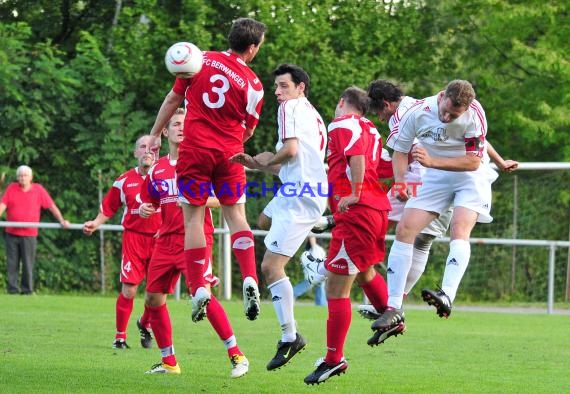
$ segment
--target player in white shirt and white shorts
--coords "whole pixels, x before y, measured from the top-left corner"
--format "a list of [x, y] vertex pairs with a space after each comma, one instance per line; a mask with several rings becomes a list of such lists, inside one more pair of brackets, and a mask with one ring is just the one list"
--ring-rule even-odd
[[307, 99], [309, 88], [309, 75], [297, 65], [283, 64], [274, 69], [275, 83], [275, 93], [280, 104], [278, 111], [278, 141], [276, 145], [276, 153], [264, 152], [252, 157], [246, 154], [237, 154], [229, 159], [251, 168], [278, 174], [283, 186], [260, 215], [258, 224], [261, 229], [270, 229], [264, 241], [267, 248], [261, 267], [264, 277], [272, 296], [273, 305], [279, 321], [282, 333], [275, 356], [267, 365], [268, 370], [277, 369], [289, 362], [294, 355], [305, 348], [306, 344], [304, 339], [297, 331], [293, 308], [294, 302], [293, 287], [285, 272], [285, 267], [290, 258], [295, 254], [326, 209], [328, 192], [327, 176], [324, 164], [325, 151], [327, 142], [327, 130], [322, 118]]
[[[407, 201], [404, 212], [396, 230], [396, 239], [392, 246], [388, 260], [388, 271], [389, 308], [371, 325], [374, 330], [385, 331], [404, 321], [404, 314], [402, 308], [404, 289], [412, 261], [414, 239], [426, 225], [453, 205], [451, 240], [441, 291], [436, 292], [425, 289], [421, 292], [425, 300], [436, 307], [440, 316], [448, 317], [460, 281], [468, 264], [470, 255], [470, 233], [476, 222], [490, 223], [491, 187], [487, 166], [481, 165], [485, 144], [487, 125], [484, 111], [475, 98], [475, 93], [469, 81], [456, 80], [449, 83], [445, 91], [417, 102], [404, 115], [387, 140], [387, 145], [394, 149], [393, 163], [395, 183], [403, 182], [408, 164], [408, 154], [412, 152], [412, 157], [425, 167], [426, 171], [422, 178], [422, 185], [417, 188], [417, 194]], [[422, 147], [412, 147], [416, 137], [420, 142]]]

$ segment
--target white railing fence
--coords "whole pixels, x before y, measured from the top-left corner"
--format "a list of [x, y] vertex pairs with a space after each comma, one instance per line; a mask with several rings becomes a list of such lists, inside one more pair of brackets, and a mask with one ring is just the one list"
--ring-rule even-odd
[[[544, 261], [548, 266], [548, 282], [546, 298], [547, 306], [547, 313], [552, 313], [554, 308], [554, 280], [556, 255], [559, 248], [567, 248], [570, 254], [570, 241], [562, 240], [498, 238], [472, 238], [470, 243], [481, 245], [527, 246], [549, 248], [548, 261]], [[223, 298], [227, 300], [232, 296], [232, 275], [231, 241], [229, 231], [222, 218], [222, 227], [215, 229], [215, 233], [218, 237], [219, 255], [221, 269], [219, 273], [223, 284]], [[103, 293], [105, 288], [105, 256], [103, 245], [105, 240], [104, 233], [108, 231], [123, 231], [122, 225], [100, 225], [100, 258], [101, 288]], [[570, 170], [570, 163], [521, 163], [518, 170]], [[33, 227], [47, 229], [63, 229], [58, 223], [32, 223], [0, 221], [0, 227]], [[266, 232], [261, 230], [253, 230], [254, 236], [259, 237], [265, 236]], [[83, 224], [71, 224], [71, 230], [82, 230]], [[318, 238], [331, 239], [330, 233], [314, 235]], [[449, 238], [439, 238], [435, 242], [449, 242]], [[388, 235], [386, 239], [390, 242], [394, 240], [394, 235]], [[180, 286], [177, 286], [176, 299], [180, 297]]]

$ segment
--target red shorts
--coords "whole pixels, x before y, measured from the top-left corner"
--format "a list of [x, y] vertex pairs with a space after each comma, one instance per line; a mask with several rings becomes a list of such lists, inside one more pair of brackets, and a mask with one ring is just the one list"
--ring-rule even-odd
[[171, 234], [159, 237], [156, 242], [154, 252], [148, 269], [146, 291], [153, 293], [172, 294], [175, 286], [180, 276], [186, 269], [186, 265], [184, 255], [184, 234]]
[[[146, 291], [153, 293], [172, 294], [181, 273], [185, 274], [186, 266], [184, 251], [184, 234], [174, 234], [159, 236], [156, 242], [153, 255], [148, 268]], [[212, 243], [207, 238], [207, 256], [210, 256], [210, 266], [206, 271], [204, 276], [209, 283], [213, 286], [220, 280], [212, 275], [211, 266], [211, 261]], [[189, 283], [185, 283], [189, 289]]]
[[122, 254], [120, 278], [120, 282], [137, 285], [141, 283], [147, 274], [147, 269], [152, 255], [155, 242], [154, 235], [137, 233], [129, 230], [124, 230], [122, 238]]
[[213, 187], [215, 195], [223, 205], [232, 205], [237, 203], [243, 195], [246, 182], [245, 170], [243, 165], [231, 162], [227, 159], [236, 153], [225, 152], [209, 149], [203, 149], [185, 146], [181, 144], [176, 166], [179, 194], [188, 200], [189, 204], [200, 206], [206, 203], [207, 198], [211, 196], [210, 192]]
[[343, 275], [353, 275], [365, 271], [371, 266], [383, 261], [385, 254], [385, 237], [388, 226], [388, 211], [380, 211], [361, 205], [350, 206], [350, 211], [343, 213], [335, 213], [334, 218], [336, 224], [332, 231], [332, 237], [325, 266], [329, 271]]

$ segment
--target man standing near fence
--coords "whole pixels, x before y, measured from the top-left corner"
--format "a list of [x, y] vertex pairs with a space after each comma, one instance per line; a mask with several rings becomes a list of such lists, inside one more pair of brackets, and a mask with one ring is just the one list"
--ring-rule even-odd
[[[138, 165], [119, 176], [105, 196], [101, 204], [100, 211], [95, 219], [88, 221], [84, 223], [83, 231], [86, 235], [90, 235], [117, 213], [120, 208], [124, 206], [124, 211], [121, 222], [124, 228], [122, 239], [122, 251], [120, 277], [122, 286], [116, 302], [115, 312], [116, 318], [116, 330], [115, 339], [112, 346], [117, 349], [129, 348], [126, 341], [128, 323], [133, 310], [134, 298], [137, 293], [138, 285], [145, 279], [155, 240], [155, 236], [161, 222], [160, 216], [156, 215], [149, 219], [142, 219], [139, 213], [140, 199], [140, 189], [149, 170], [153, 164], [160, 146], [151, 147], [152, 137], [146, 135], [138, 138], [135, 143], [134, 156], [138, 160]], [[141, 345], [145, 348], [151, 347], [152, 339], [148, 314], [145, 313], [136, 323], [141, 336]]]
[[[41, 209], [48, 209], [63, 228], [70, 228], [70, 223], [64, 219], [59, 209], [47, 191], [41, 184], [32, 182], [33, 178], [33, 171], [29, 166], [23, 165], [16, 170], [17, 181], [8, 186], [0, 202], [0, 216], [7, 210], [7, 220], [13, 222], [25, 222], [38, 223], [40, 219]], [[7, 227], [5, 231], [7, 266], [8, 293], [30, 295], [34, 293], [34, 278], [33, 274], [36, 256], [38, 228], [25, 228]], [[20, 262], [22, 267], [21, 288], [19, 282]]]

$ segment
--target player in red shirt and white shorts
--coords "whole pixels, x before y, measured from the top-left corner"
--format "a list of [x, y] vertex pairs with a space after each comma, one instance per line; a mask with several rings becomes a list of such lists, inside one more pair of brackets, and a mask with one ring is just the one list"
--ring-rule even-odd
[[[390, 206], [385, 190], [379, 185], [377, 169], [382, 147], [381, 138], [373, 123], [363, 116], [368, 110], [369, 100], [365, 91], [354, 86], [345, 90], [341, 96], [335, 111], [335, 118], [328, 127], [329, 144], [327, 150], [327, 160], [329, 165], [328, 180], [332, 187], [329, 197], [329, 206], [336, 224], [332, 231], [332, 237], [325, 265], [327, 272], [327, 300], [329, 313], [327, 323], [327, 351], [325, 357], [317, 361], [315, 370], [305, 378], [305, 383], [310, 384], [321, 383], [332, 376], [342, 374], [349, 366], [343, 354], [344, 345], [351, 321], [352, 311], [350, 296], [350, 290], [355, 278], [377, 310], [383, 310], [387, 304], [387, 292], [385, 280], [374, 270], [374, 265], [383, 260], [385, 252], [385, 237], [388, 225], [388, 214]], [[380, 338], [375, 338], [376, 344], [381, 342], [391, 335], [397, 335], [406, 328], [402, 325], [392, 329]]]
[[[159, 209], [162, 217], [162, 223], [149, 266], [147, 281], [145, 311], [150, 315], [153, 331], [162, 356], [161, 362], [153, 366], [147, 373], [181, 373], [174, 352], [171, 321], [166, 304], [168, 294], [172, 293], [181, 273], [185, 274], [187, 288], [191, 288], [186, 271], [186, 264], [184, 256], [184, 223], [182, 210], [178, 201], [178, 190], [175, 169], [179, 155], [178, 150], [180, 142], [184, 139], [183, 130], [184, 110], [180, 107], [173, 116], [164, 131], [169, 143], [169, 154], [161, 158], [152, 168], [141, 192], [141, 215], [152, 218]], [[227, 316], [222, 306], [213, 294], [206, 308], [208, 319], [226, 348], [232, 365], [231, 378], [242, 377], [248, 370], [249, 362], [240, 350]], [[214, 230], [210, 209], [206, 207], [206, 218], [203, 231], [206, 235], [208, 254], [204, 276], [208, 289], [219, 281], [212, 274], [211, 254]]]
[[[87, 235], [91, 235], [94, 231], [117, 213], [120, 208], [124, 207], [121, 223], [124, 228], [122, 243], [122, 251], [120, 280], [122, 284], [122, 289], [116, 301], [116, 333], [113, 348], [128, 348], [126, 331], [133, 308], [134, 298], [137, 293], [138, 285], [145, 279], [149, 262], [153, 249], [155, 236], [161, 222], [158, 214], [150, 220], [142, 219], [139, 214], [140, 198], [140, 190], [148, 171], [154, 162], [160, 146], [151, 146], [153, 138], [146, 135], [138, 138], [135, 144], [134, 156], [138, 161], [138, 166], [129, 170], [118, 177], [103, 199], [99, 213], [95, 219], [84, 223], [83, 232]], [[141, 345], [146, 348], [151, 346], [152, 337], [148, 330], [149, 326], [148, 315], [144, 314], [136, 323], [141, 335]]]
[[243, 187], [246, 181], [244, 167], [230, 162], [228, 158], [243, 151], [243, 143], [252, 136], [259, 119], [263, 100], [263, 85], [247, 64], [253, 60], [264, 40], [266, 25], [250, 18], [240, 18], [233, 22], [228, 38], [230, 49], [222, 52], [205, 51], [202, 70], [189, 79], [176, 79], [173, 88], [164, 100], [150, 134], [159, 138], [162, 129], [176, 109], [186, 98], [185, 138], [180, 147], [180, 157], [177, 163], [178, 183], [186, 226], [185, 254], [192, 285], [192, 316], [202, 316], [210, 297], [203, 279], [203, 262], [207, 257], [206, 241], [203, 231], [206, 202], [212, 189], [222, 205], [222, 210], [231, 234], [232, 249], [238, 261], [243, 280], [244, 312], [249, 320], [257, 319], [260, 309], [258, 282], [255, 262], [254, 239], [245, 215]]

